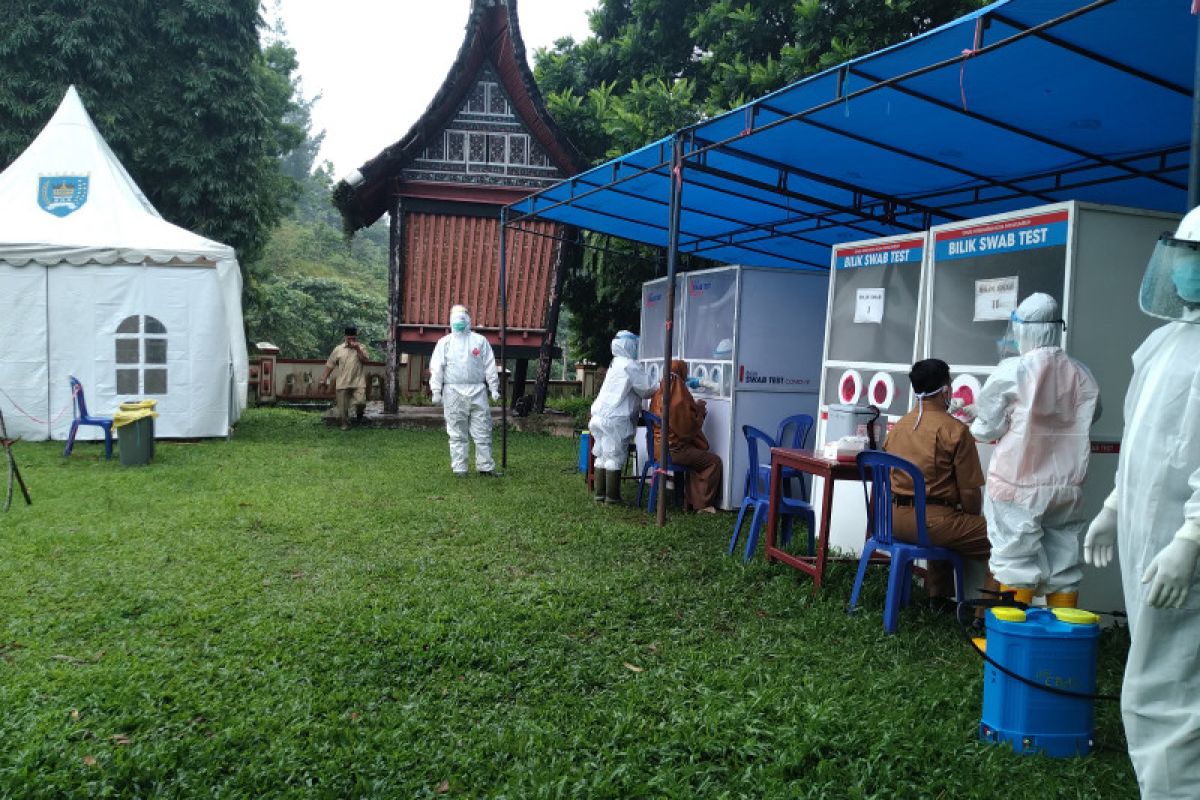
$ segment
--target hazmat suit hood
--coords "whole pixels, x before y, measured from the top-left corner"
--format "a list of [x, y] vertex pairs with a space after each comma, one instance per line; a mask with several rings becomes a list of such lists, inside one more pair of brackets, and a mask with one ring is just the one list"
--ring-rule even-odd
[[638, 355], [639, 341], [639, 337], [631, 332], [626, 330], [622, 330], [617, 333], [611, 344], [611, 352], [614, 357], [621, 357], [636, 361]]
[[460, 305], [456, 305], [451, 308], [449, 319], [451, 330], [455, 333], [470, 333], [471, 321], [470, 316], [465, 306]]
[[1057, 301], [1048, 294], [1036, 293], [1026, 298], [1010, 316], [1010, 322], [1000, 348], [1001, 358], [1023, 355], [1039, 348], [1061, 345], [1061, 334], [1065, 327], [1065, 323], [1061, 316]]

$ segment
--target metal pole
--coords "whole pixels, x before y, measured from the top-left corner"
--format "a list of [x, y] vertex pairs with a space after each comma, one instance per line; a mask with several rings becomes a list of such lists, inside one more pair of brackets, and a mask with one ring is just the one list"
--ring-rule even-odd
[[502, 430], [502, 454], [501, 465], [503, 469], [507, 469], [507, 372], [506, 368], [507, 364], [506, 352], [508, 313], [506, 279], [507, 281], [507, 256], [506, 245], [507, 207], [503, 207], [500, 212], [499, 251], [500, 268], [499, 283], [501, 314], [501, 340], [500, 344], [501, 360], [501, 382]]
[[666, 524], [665, 471], [662, 467], [668, 463], [669, 451], [670, 411], [671, 391], [670, 368], [673, 355], [673, 335], [675, 304], [675, 278], [677, 265], [682, 186], [682, 143], [677, 134], [672, 140], [671, 181], [667, 257], [667, 280], [665, 337], [662, 379], [663, 404], [661, 422], [661, 441], [659, 459], [660, 468], [655, 478], [658, 490], [657, 505], [657, 523], [660, 527]]
[[1197, 16], [1197, 28], [1196, 57], [1194, 71], [1192, 118], [1191, 140], [1188, 185], [1188, 211], [1200, 205], [1200, 16]]

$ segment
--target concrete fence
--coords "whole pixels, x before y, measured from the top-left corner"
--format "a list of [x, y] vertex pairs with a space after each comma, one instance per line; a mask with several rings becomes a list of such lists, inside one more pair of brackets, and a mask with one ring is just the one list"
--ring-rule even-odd
[[[295, 402], [301, 403], [333, 400], [335, 387], [318, 388], [318, 383], [324, 372], [324, 359], [291, 359], [282, 357], [277, 346], [259, 342], [250, 352], [249, 403], [254, 405]], [[399, 392], [402, 403], [419, 397], [427, 402], [429, 397], [429, 356], [402, 354], [398, 375]], [[595, 365], [576, 364], [575, 380], [551, 380], [548, 389], [548, 398], [569, 397], [593, 397], [599, 387]], [[385, 364], [381, 361], [371, 361], [366, 364], [368, 401], [382, 401], [386, 374]], [[510, 375], [508, 382], [511, 397], [512, 383]], [[531, 382], [526, 391], [533, 391]]]

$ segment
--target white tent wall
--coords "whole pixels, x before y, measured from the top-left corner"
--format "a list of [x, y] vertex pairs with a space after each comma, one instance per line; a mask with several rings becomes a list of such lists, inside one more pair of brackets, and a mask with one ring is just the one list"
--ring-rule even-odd
[[46, 296], [46, 268], [34, 265], [16, 267], [0, 262], [0, 392], [0, 402], [9, 436], [36, 440], [47, 439], [50, 415], [47, 380], [47, 339], [45, 335], [47, 307]]
[[[71, 87], [51, 119], [25, 152], [0, 173], [0, 387], [12, 400], [0, 399], [11, 433], [30, 439], [64, 438], [70, 428], [70, 410], [51, 425], [37, 425], [13, 408], [13, 403], [41, 421], [57, 415], [70, 401], [69, 374], [81, 379], [91, 413], [110, 415], [120, 399], [145, 397], [159, 400], [158, 436], [183, 438], [225, 436], [245, 408], [249, 370], [241, 308], [241, 276], [234, 249], [176, 226], [161, 218], [111, 151]], [[148, 392], [141, 377], [136, 388], [117, 394], [116, 329], [127, 316], [157, 318], [166, 327], [167, 392]], [[99, 438], [99, 429], [84, 428], [79, 437]]]
[[[49, 268], [50, 406], [56, 409], [70, 401], [69, 376], [74, 375], [82, 382], [90, 413], [110, 416], [121, 401], [146, 398], [157, 400], [156, 436], [168, 438], [225, 436], [231, 415], [229, 381], [231, 360], [225, 321], [211, 311], [222, 306], [216, 270], [211, 267], [143, 265], [112, 265], [100, 269], [62, 265]], [[150, 363], [148, 341], [165, 339], [166, 362], [162, 364]], [[166, 368], [166, 393], [153, 390], [143, 373]], [[51, 438], [65, 439], [72, 421], [68, 415], [51, 426]], [[119, 392], [118, 370], [133, 370], [135, 386]], [[134, 362], [118, 363], [117, 340], [132, 346]], [[98, 428], [82, 427], [77, 438], [99, 439], [103, 435]], [[147, 317], [157, 321], [166, 331], [161, 334], [146, 331]], [[134, 332], [118, 333], [123, 321], [134, 320]]]
[[242, 281], [239, 263], [234, 256], [232, 248], [228, 248], [228, 255], [217, 261], [216, 271], [221, 294], [221, 307], [224, 312], [223, 324], [229, 343], [232, 385], [227, 390], [231, 394], [227, 427], [237, 422], [248, 403], [249, 359], [242, 314]]

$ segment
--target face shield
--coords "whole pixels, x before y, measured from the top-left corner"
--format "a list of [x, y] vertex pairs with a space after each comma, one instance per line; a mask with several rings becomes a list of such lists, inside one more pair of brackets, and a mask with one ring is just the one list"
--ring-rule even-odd
[[612, 341], [611, 346], [611, 351], [614, 356], [623, 357], [632, 360], [636, 360], [638, 355], [639, 343], [639, 337], [631, 332], [622, 330], [618, 332]]
[[1143, 312], [1151, 316], [1173, 321], [1182, 321], [1195, 324], [1200, 323], [1200, 242], [1178, 239], [1169, 233], [1164, 233], [1156, 245], [1146, 269], [1139, 297], [1139, 304]]
[[998, 341], [998, 352], [1001, 359], [1018, 356], [1037, 348], [1058, 345], [1061, 340], [1060, 335], [1066, 328], [1065, 320], [1059, 319], [1040, 321], [1023, 319], [1017, 312], [1012, 312], [1008, 326], [1002, 339]]

